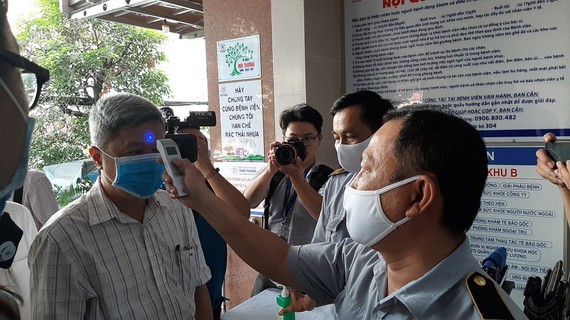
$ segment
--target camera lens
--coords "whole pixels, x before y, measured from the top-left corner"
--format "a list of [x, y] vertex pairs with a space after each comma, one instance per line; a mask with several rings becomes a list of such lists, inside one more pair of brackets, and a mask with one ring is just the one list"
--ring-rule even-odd
[[288, 165], [294, 163], [297, 157], [297, 153], [296, 148], [289, 144], [282, 144], [276, 148], [275, 153], [275, 157], [277, 162], [283, 165]]

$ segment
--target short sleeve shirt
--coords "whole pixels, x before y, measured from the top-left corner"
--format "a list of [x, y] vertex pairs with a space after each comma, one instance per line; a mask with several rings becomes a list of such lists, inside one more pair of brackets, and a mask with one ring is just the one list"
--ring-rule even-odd
[[342, 239], [350, 237], [346, 225], [346, 212], [343, 206], [344, 193], [345, 187], [357, 173], [345, 172], [331, 176], [327, 182], [319, 192], [323, 197], [321, 210], [313, 236], [312, 243], [323, 242], [340, 242]]
[[[297, 195], [288, 176], [285, 175], [283, 179], [278, 184], [270, 200], [269, 213], [269, 230], [284, 238], [290, 244], [294, 245], [310, 243], [317, 223], [315, 219], [310, 215]], [[315, 164], [310, 169], [305, 180], [309, 181], [311, 174], [319, 167]]]
[[164, 191], [160, 190], [149, 199], [142, 224], [121, 212], [105, 194], [98, 181], [88, 193], [61, 210], [49, 220], [33, 242], [29, 255], [32, 314], [35, 319], [58, 319], [64, 316], [74, 319], [192, 319], [195, 314], [195, 301], [194, 296], [196, 287], [206, 284], [210, 277], [210, 272], [205, 263], [192, 212], [177, 201], [171, 200]]
[[[466, 277], [474, 272], [483, 272], [472, 253], [467, 239], [450, 255], [422, 277], [408, 284], [387, 296], [387, 276], [386, 263], [377, 251], [354, 242], [350, 239], [346, 239], [339, 243], [318, 243], [301, 246], [291, 247], [288, 254], [288, 266], [295, 280], [310, 297], [316, 300], [318, 304], [335, 303], [338, 319], [480, 319], [465, 284]], [[515, 319], [526, 319], [523, 313], [502, 289], [498, 290]]]

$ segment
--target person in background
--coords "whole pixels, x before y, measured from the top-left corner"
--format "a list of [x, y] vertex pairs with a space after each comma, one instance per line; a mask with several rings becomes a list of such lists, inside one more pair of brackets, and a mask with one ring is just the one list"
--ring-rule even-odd
[[[323, 197], [322, 206], [313, 236], [312, 243], [323, 242], [339, 242], [343, 239], [350, 237], [346, 225], [346, 212], [343, 206], [344, 191], [347, 183], [353, 179], [360, 169], [362, 154], [370, 142], [372, 135], [381, 127], [383, 116], [390, 110], [394, 109], [391, 103], [374, 92], [366, 90], [362, 90], [344, 95], [335, 101], [330, 112], [333, 117], [333, 134], [338, 161], [342, 168], [333, 172], [328, 180], [319, 192]], [[308, 296], [296, 291], [291, 291], [293, 302], [289, 307], [283, 309], [280, 313], [307, 311], [312, 310], [317, 304]]]
[[[536, 152], [537, 160], [537, 165], [536, 169], [538, 174], [552, 183], [558, 186], [558, 188], [561, 194], [565, 210], [567, 223], [570, 225], [570, 170], [569, 172], [570, 161], [566, 161], [566, 163], [560, 161], [556, 162], [551, 158], [546, 149], [542, 148]], [[544, 137], [545, 142], [555, 142], [557, 138], [553, 133], [546, 133]]]
[[[471, 293], [479, 287], [485, 287], [486, 307], [496, 310], [502, 305], [503, 317], [526, 320], [525, 315], [498, 285], [487, 277], [472, 253], [466, 233], [477, 214], [487, 175], [487, 158], [485, 145], [478, 133], [468, 122], [447, 112], [436, 110], [434, 106], [414, 106], [391, 111], [364, 151], [359, 173], [347, 185], [344, 195], [344, 206], [347, 216], [347, 228], [352, 239], [345, 239], [338, 243], [316, 243], [298, 246], [290, 246], [273, 234], [249, 224], [236, 216], [235, 210], [209, 192], [205, 184], [196, 182], [201, 174], [186, 160], [174, 161], [185, 173], [184, 183], [189, 195], [179, 198], [167, 174], [162, 175], [172, 196], [188, 206], [199, 210], [243, 260], [255, 269], [280, 283], [305, 292], [320, 304], [335, 303], [338, 319], [356, 319], [371, 318], [382, 319], [435, 318], [477, 319], [487, 312], [477, 308], [481, 295]], [[457, 172], [461, 172], [461, 179], [457, 179]]]
[[28, 171], [23, 187], [15, 191], [12, 200], [17, 203], [21, 204], [28, 208], [34, 220], [37, 230], [41, 229], [43, 225], [47, 222], [52, 215], [59, 210], [52, 184], [44, 172], [32, 169]]
[[[225, 300], [222, 294], [222, 290], [226, 272], [227, 260], [227, 244], [223, 239], [201, 215], [197, 211], [193, 211], [197, 229], [206, 263], [210, 269], [212, 278], [207, 282], [207, 286], [212, 306], [214, 319], [220, 319], [222, 305]], [[242, 193], [238, 190], [221, 175], [218, 169], [214, 167], [210, 160], [207, 140], [203, 133], [197, 129], [182, 125], [178, 128], [177, 133], [182, 134], [192, 134], [197, 137], [198, 157], [194, 165], [200, 171], [210, 187], [217, 196], [231, 205], [245, 218], [248, 219], [250, 215], [249, 203]], [[161, 111], [165, 119], [174, 115], [171, 109], [167, 107], [162, 107]]]
[[320, 191], [323, 198], [322, 205], [312, 242], [339, 242], [343, 239], [349, 237], [348, 231], [346, 227], [346, 212], [343, 207], [344, 190], [346, 185], [360, 170], [360, 164], [363, 152], [369, 144], [373, 134], [381, 127], [383, 115], [394, 108], [391, 103], [374, 92], [365, 90], [347, 94], [336, 100], [331, 109], [330, 113], [333, 117], [333, 134], [338, 161], [342, 168], [334, 172]]
[[[323, 120], [319, 112], [308, 104], [299, 104], [283, 111], [280, 115], [279, 121], [283, 134], [282, 142], [274, 141], [268, 153], [268, 164], [246, 188], [244, 194], [249, 203], [251, 208], [255, 208], [266, 198], [266, 216], [267, 225], [265, 227], [289, 243], [294, 245], [310, 243], [316, 224], [322, 201], [322, 197], [317, 191], [322, 185], [315, 190], [310, 183], [314, 175], [328, 167], [317, 164], [316, 156], [322, 139], [321, 129]], [[280, 145], [287, 141], [296, 141], [304, 144], [306, 151], [306, 159], [298, 157], [294, 163], [286, 165], [278, 163], [275, 157], [275, 152]], [[252, 289], [252, 296], [268, 288], [276, 288], [275, 284], [263, 274], [259, 274]], [[282, 172], [280, 180], [274, 183], [274, 176], [280, 175]], [[275, 188], [269, 197], [268, 194], [272, 188], [273, 183]], [[333, 170], [327, 171], [326, 176]]]
[[[6, 15], [8, 10], [8, 0], [0, 0], [0, 99], [2, 114], [0, 118], [0, 154], [2, 154], [2, 165], [0, 169], [0, 246], [1, 250], [0, 259], [0, 269], [6, 270], [14, 266], [14, 261], [18, 262], [26, 254], [18, 249], [25, 246], [28, 239], [27, 228], [23, 231], [6, 211], [7, 200], [11, 197], [14, 190], [22, 187], [27, 173], [29, 150], [35, 119], [28, 117], [28, 112], [36, 106], [41, 92], [41, 87], [49, 78], [49, 71], [24, 58], [19, 55], [19, 48], [10, 28]], [[20, 296], [12, 291], [18, 288], [7, 288], [5, 283], [0, 281], [0, 319], [20, 319], [20, 311], [18, 306], [26, 308]], [[34, 82], [36, 88], [29, 88], [33, 96], [28, 96], [22, 79], [24, 75]], [[17, 213], [13, 216], [18, 221]], [[10, 211], [15, 212], [11, 207]], [[33, 223], [28, 225], [33, 227]], [[20, 240], [24, 237], [24, 241]]]
[[164, 166], [157, 162], [161, 155], [157, 152], [156, 140], [165, 137], [162, 114], [152, 102], [133, 94], [115, 94], [102, 97], [90, 111], [89, 122], [92, 147], [88, 151], [101, 174], [97, 181], [87, 193], [55, 214], [38, 234], [31, 247], [29, 255], [32, 319], [57, 319], [64, 315], [70, 319], [212, 319], [212, 311], [206, 284], [211, 274], [205, 263], [192, 212], [167, 196], [165, 191], [159, 190]]

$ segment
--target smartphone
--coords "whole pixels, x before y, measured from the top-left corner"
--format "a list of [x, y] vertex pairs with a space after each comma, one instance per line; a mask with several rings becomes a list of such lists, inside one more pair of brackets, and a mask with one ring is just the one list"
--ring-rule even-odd
[[547, 151], [553, 160], [565, 162], [570, 159], [570, 140], [558, 140], [554, 142], [549, 142], [545, 144], [546, 151]]

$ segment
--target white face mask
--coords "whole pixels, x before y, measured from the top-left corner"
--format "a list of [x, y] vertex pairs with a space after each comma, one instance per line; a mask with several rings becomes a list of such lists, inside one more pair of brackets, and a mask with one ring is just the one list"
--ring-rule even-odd
[[342, 144], [338, 143], [334, 145], [337, 152], [337, 156], [339, 164], [347, 171], [352, 173], [356, 173], [360, 171], [361, 167], [362, 154], [369, 144], [372, 137], [372, 134], [369, 138], [359, 143], [353, 144]]
[[345, 189], [343, 205], [346, 212], [346, 225], [351, 238], [357, 242], [366, 246], [371, 246], [377, 243], [384, 238], [399, 226], [411, 219], [406, 217], [396, 222], [390, 221], [386, 216], [381, 206], [380, 195], [394, 189], [417, 180], [421, 176], [417, 175], [389, 185], [377, 190], [357, 190], [349, 186], [351, 183], [347, 184]]

